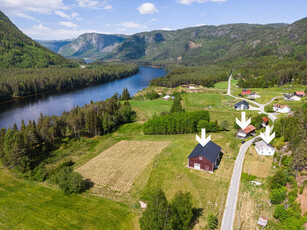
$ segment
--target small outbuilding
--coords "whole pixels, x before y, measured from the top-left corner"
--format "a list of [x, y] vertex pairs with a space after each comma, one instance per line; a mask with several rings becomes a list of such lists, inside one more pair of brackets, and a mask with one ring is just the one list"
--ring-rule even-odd
[[263, 117], [262, 120], [262, 127], [266, 127], [268, 125], [269, 121], [270, 120], [266, 117]]
[[275, 151], [274, 147], [269, 144], [268, 144], [262, 140], [263, 141], [256, 142], [255, 144], [255, 148], [258, 154], [258, 155], [267, 156], [273, 156], [275, 152]]
[[219, 167], [219, 164], [222, 157], [221, 147], [211, 141], [209, 141], [204, 147], [200, 144], [197, 145], [188, 157], [188, 163], [187, 167], [193, 168], [195, 169], [207, 171], [212, 172], [217, 168]]
[[163, 97], [164, 100], [168, 100], [172, 97], [169, 95], [167, 95]]
[[239, 102], [234, 105], [234, 109], [239, 110], [248, 110], [249, 108], [249, 103], [244, 100], [243, 100]]
[[263, 228], [267, 225], [268, 219], [265, 217], [260, 217], [257, 222], [257, 224], [261, 226]]
[[248, 125], [244, 130], [240, 129], [238, 130], [237, 134], [237, 138], [242, 139], [247, 138], [249, 136], [253, 136], [255, 133], [256, 128], [252, 125]]

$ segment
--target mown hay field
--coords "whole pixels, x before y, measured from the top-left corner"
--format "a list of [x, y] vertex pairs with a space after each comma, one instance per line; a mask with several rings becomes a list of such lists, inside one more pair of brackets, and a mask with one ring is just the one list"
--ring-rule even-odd
[[103, 152], [76, 170], [78, 172], [85, 178], [89, 179], [93, 182], [95, 187], [116, 191], [122, 194], [129, 191], [134, 181], [141, 173], [155, 156], [161, 152], [170, 142], [156, 141], [129, 141], [123, 140]]

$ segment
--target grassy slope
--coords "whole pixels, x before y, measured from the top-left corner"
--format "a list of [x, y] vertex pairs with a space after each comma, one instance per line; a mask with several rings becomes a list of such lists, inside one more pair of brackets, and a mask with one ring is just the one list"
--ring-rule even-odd
[[106, 199], [85, 195], [78, 195], [66, 196], [60, 191], [49, 188], [30, 181], [22, 181], [7, 173], [6, 169], [0, 169], [0, 229], [90, 229], [98, 229], [103, 227], [105, 229], [134, 229], [134, 215], [127, 206]]

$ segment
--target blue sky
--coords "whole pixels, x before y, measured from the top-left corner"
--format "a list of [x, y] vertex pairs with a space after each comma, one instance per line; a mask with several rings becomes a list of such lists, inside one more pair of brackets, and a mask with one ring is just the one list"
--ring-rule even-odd
[[287, 23], [291, 23], [306, 16], [307, 0], [158, 0], [154, 1], [147, 0], [143, 1], [137, 0], [0, 0], [0, 9], [26, 34], [35, 39], [45, 39], [43, 40], [77, 38], [81, 33], [94, 32], [110, 34], [132, 34], [138, 32], [162, 29], [167, 30], [173, 30], [188, 27], [204, 25], [218, 25], [232, 23], [254, 23], [263, 24], [280, 22]]

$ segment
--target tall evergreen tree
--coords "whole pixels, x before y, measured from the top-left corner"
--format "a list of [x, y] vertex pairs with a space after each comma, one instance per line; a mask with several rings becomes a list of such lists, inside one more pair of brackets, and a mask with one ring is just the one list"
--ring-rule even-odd
[[171, 212], [170, 225], [172, 229], [181, 230], [188, 230], [189, 228], [189, 224], [193, 216], [192, 207], [192, 198], [190, 193], [182, 193], [182, 191], [178, 191], [180, 192], [177, 192], [172, 202], [171, 203]]
[[178, 94], [176, 95], [171, 108], [170, 113], [178, 112], [182, 112], [183, 110], [181, 103], [181, 99], [180, 94]]
[[169, 210], [167, 200], [163, 190], [160, 188], [155, 190], [154, 190], [148, 202], [147, 207], [145, 211], [140, 219], [140, 224], [141, 230], [160, 230], [165, 229], [167, 225], [168, 219]]
[[121, 100], [130, 100], [131, 98], [130, 94], [128, 90], [128, 88], [124, 88], [121, 96]]

